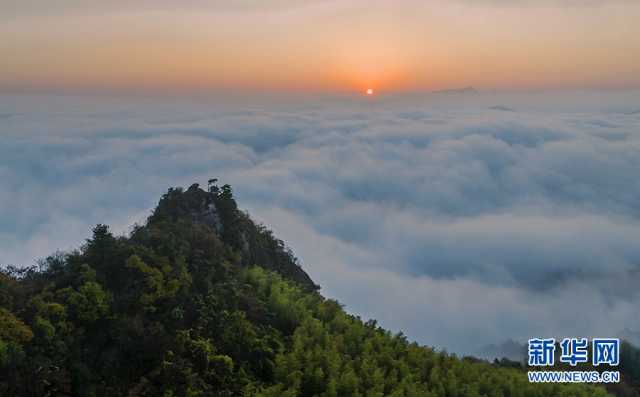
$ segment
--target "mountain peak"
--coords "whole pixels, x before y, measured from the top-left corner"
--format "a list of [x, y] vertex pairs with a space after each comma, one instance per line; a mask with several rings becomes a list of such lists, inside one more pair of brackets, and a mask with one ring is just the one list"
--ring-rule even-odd
[[480, 93], [475, 88], [471, 86], [466, 86], [468, 87], [458, 88], [448, 89], [433, 91], [434, 94], [475, 94]]
[[207, 227], [221, 241], [239, 255], [241, 265], [248, 266], [258, 264], [268, 270], [275, 271], [285, 278], [297, 282], [306, 289], [314, 290], [319, 288], [301, 267], [297, 259], [281, 240], [275, 238], [272, 232], [262, 225], [256, 223], [245, 213], [239, 210], [230, 185], [219, 186], [215, 184], [218, 179], [210, 179], [207, 192], [196, 183], [192, 184], [187, 190], [179, 187], [170, 189], [163, 195], [148, 222], [152, 225], [159, 222], [189, 222]]
[[287, 247], [264, 226], [255, 224], [246, 213], [239, 211], [230, 185], [217, 186], [213, 180], [205, 191], [196, 183], [187, 189], [171, 188], [164, 194], [146, 224], [135, 227], [130, 236], [113, 236], [106, 225], [95, 226], [92, 237], [78, 250], [49, 257], [38, 267], [17, 274], [11, 269], [0, 269], [0, 395], [31, 396], [240, 396], [255, 397], [308, 396], [424, 396], [481, 395], [502, 396], [525, 395], [606, 397], [606, 390], [586, 385], [560, 385], [530, 384], [521, 368], [503, 360], [492, 364], [476, 359], [461, 359], [408, 341], [402, 333], [394, 334], [379, 327], [375, 320], [364, 321], [346, 312], [338, 302], [323, 297]]

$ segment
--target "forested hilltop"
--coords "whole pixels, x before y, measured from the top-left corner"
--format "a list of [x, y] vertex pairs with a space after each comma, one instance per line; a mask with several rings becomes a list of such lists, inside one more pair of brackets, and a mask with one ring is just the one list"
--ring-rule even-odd
[[213, 179], [206, 191], [195, 184], [185, 190], [173, 187], [164, 195], [145, 225], [135, 226], [128, 237], [114, 236], [105, 225], [95, 226], [92, 237], [77, 251], [51, 256], [32, 269], [6, 268], [0, 272], [0, 396], [323, 396], [400, 397], [509, 396], [513, 397], [606, 396], [604, 389], [591, 386], [529, 384], [524, 371], [516, 366], [459, 358], [417, 344], [345, 312], [338, 302], [320, 296], [318, 289], [282, 241], [238, 209], [228, 184], [219, 188]]

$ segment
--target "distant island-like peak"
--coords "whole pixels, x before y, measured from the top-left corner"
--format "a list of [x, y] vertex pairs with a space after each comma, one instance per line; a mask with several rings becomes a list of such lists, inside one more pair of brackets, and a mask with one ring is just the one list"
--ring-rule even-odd
[[480, 92], [474, 88], [471, 86], [467, 86], [467, 87], [460, 88], [446, 89], [433, 91], [434, 94], [476, 94]]

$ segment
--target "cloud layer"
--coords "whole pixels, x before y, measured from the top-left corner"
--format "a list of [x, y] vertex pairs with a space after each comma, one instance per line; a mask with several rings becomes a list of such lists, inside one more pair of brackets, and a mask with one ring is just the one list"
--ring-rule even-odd
[[209, 99], [197, 102], [175, 101], [128, 101], [103, 98], [0, 96], [0, 178], [0, 263], [27, 264], [56, 250], [78, 246], [95, 223], [104, 222], [125, 233], [132, 222], [143, 220], [165, 188], [217, 177], [233, 185], [241, 206], [287, 241], [327, 296], [340, 299], [351, 312], [379, 319], [385, 327], [402, 331], [420, 342], [462, 352], [472, 352], [483, 344], [548, 335], [612, 335], [640, 328], [635, 309], [640, 302], [637, 287], [640, 277], [640, 116], [631, 104], [638, 103], [638, 93], [608, 95], [452, 96], [422, 96], [368, 100], [348, 97], [247, 103]]

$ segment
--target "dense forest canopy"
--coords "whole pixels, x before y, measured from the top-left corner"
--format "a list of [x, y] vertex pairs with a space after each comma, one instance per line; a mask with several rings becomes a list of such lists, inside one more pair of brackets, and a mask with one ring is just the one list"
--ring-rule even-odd
[[[239, 210], [230, 187], [211, 180], [206, 190], [195, 184], [187, 189], [170, 188], [144, 225], [135, 226], [129, 236], [114, 236], [106, 225], [96, 225], [90, 238], [76, 251], [54, 254], [31, 268], [5, 267], [0, 274], [0, 395], [5, 396], [315, 396], [500, 397], [607, 396], [605, 389], [587, 385], [529, 384], [520, 364], [506, 360], [491, 363], [471, 358], [461, 358], [410, 342], [401, 334], [392, 334], [375, 323], [346, 313], [338, 302], [323, 297], [290, 250], [265, 227], [254, 223], [247, 214]], [[619, 395], [636, 395], [631, 387], [627, 387]], [[637, 350], [630, 350], [634, 354], [632, 362], [638, 362]], [[636, 376], [639, 366], [628, 365]]]

